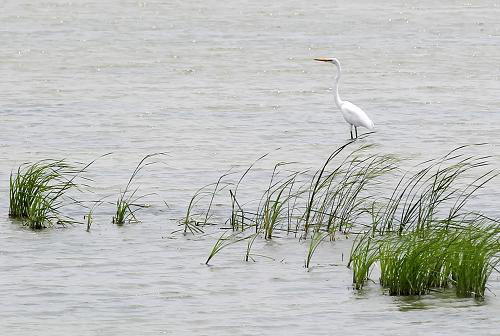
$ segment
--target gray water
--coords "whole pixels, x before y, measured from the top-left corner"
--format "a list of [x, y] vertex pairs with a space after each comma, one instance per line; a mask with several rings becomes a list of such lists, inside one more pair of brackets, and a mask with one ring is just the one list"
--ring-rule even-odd
[[[493, 168], [500, 168], [500, 19], [500, 5], [495, 1], [255, 1], [1, 1], [0, 10], [0, 334], [5, 335], [316, 335], [347, 334], [414, 335], [499, 334], [500, 282], [498, 275], [492, 276], [485, 301], [458, 299], [452, 294], [433, 294], [418, 298], [387, 297], [375, 283], [362, 292], [352, 290], [350, 270], [345, 267], [351, 240], [323, 244], [315, 255], [311, 272], [302, 268], [307, 246], [290, 237], [258, 243], [257, 252], [270, 257], [247, 263], [242, 261], [243, 248], [235, 246], [221, 253], [209, 267], [203, 264], [220, 230], [201, 236], [176, 235], [177, 223], [195, 189], [212, 182], [230, 167], [243, 168], [264, 153], [273, 152], [261, 163], [246, 192], [249, 200], [260, 196], [259, 181], [277, 161], [296, 161], [305, 167], [316, 167], [336, 148], [349, 138], [349, 129], [334, 106], [332, 93], [334, 67], [311, 60], [316, 57], [337, 57], [343, 66], [340, 96], [362, 107], [375, 122], [377, 132], [359, 143], [374, 143], [378, 151], [421, 160], [441, 155], [457, 145], [488, 142], [482, 151], [491, 155]], [[113, 202], [139, 160], [147, 153], [169, 152], [139, 178], [143, 193], [156, 193], [146, 200], [152, 205], [138, 215], [143, 222], [119, 227], [111, 224], [112, 205], [106, 203], [96, 209], [95, 223], [88, 234], [82, 225], [31, 232], [8, 218], [8, 174], [23, 162], [46, 158], [65, 158], [76, 161], [89, 161], [109, 151], [114, 153], [97, 161], [89, 171], [93, 191]], [[499, 217], [497, 182], [492, 183], [479, 202], [484, 212]], [[81, 219], [82, 209], [70, 209], [72, 215]]]

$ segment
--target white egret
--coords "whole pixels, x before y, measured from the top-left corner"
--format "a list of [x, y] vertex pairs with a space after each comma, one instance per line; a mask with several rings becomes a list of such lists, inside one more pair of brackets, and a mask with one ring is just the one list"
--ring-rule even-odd
[[354, 126], [355, 132], [355, 137], [358, 138], [357, 127], [364, 127], [368, 129], [373, 129], [374, 125], [372, 121], [362, 109], [355, 105], [350, 102], [341, 100], [339, 94], [338, 86], [341, 75], [341, 67], [339, 62], [336, 58], [331, 59], [323, 58], [315, 58], [316, 61], [328, 62], [334, 64], [337, 69], [337, 75], [335, 79], [334, 87], [335, 93], [335, 102], [337, 106], [341, 111], [345, 120], [350, 126], [350, 131], [351, 139], [353, 139], [353, 135], [352, 130]]

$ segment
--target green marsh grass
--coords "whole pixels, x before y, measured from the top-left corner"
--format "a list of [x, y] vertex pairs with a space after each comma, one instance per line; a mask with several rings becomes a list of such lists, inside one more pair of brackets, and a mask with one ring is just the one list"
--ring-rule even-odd
[[90, 232], [91, 227], [93, 223], [93, 212], [91, 209], [84, 217], [85, 223], [86, 221], [86, 231], [89, 232]]
[[94, 221], [94, 212], [97, 207], [103, 204], [103, 202], [104, 198], [102, 199], [94, 202], [94, 204], [90, 208], [88, 212], [84, 217], [85, 222], [86, 226], [86, 231], [89, 232]]
[[461, 152], [468, 146], [461, 146], [439, 159], [424, 162], [416, 173], [403, 176], [388, 199], [380, 204], [373, 201], [371, 209], [373, 225], [357, 238], [352, 248], [349, 264], [353, 271], [353, 282], [358, 289], [363, 287], [375, 265], [380, 266], [380, 284], [392, 295], [421, 295], [435, 289], [453, 287], [459, 296], [483, 297], [488, 277], [497, 265], [500, 252], [500, 227], [498, 222], [482, 215], [476, 211], [467, 210], [466, 205], [476, 192], [482, 188], [498, 174], [488, 168], [488, 156], [469, 156]]
[[277, 226], [282, 224], [285, 219], [287, 224], [290, 215], [289, 200], [296, 195], [291, 193], [294, 185], [295, 179], [299, 173], [293, 173], [278, 181], [275, 181], [277, 169], [287, 163], [279, 163], [274, 167], [269, 184], [268, 188], [265, 192], [257, 211], [257, 214], [253, 222], [257, 231], [262, 228], [265, 240], [271, 240], [273, 237], [274, 231]]
[[[214, 200], [216, 194], [230, 185], [223, 182], [224, 178], [230, 175], [229, 171], [222, 175], [221, 175], [216, 183], [209, 184], [197, 190], [191, 198], [187, 208], [185, 216], [181, 223], [184, 228], [182, 233], [187, 234], [189, 230], [189, 232], [193, 234], [199, 233], [203, 233], [203, 226], [210, 224], [209, 221], [211, 216], [211, 212]], [[207, 208], [204, 212], [203, 220], [197, 219], [200, 213], [193, 213], [194, 210], [198, 202], [206, 197], [210, 198], [209, 204]], [[213, 187], [213, 190], [208, 189]]]
[[346, 233], [356, 224], [360, 222], [359, 218], [366, 213], [369, 201], [373, 198], [373, 194], [367, 192], [370, 186], [376, 185], [379, 177], [387, 174], [395, 169], [395, 158], [389, 155], [371, 155], [363, 153], [371, 148], [371, 146], [364, 146], [352, 152], [337, 166], [333, 170], [326, 172], [325, 168], [335, 156], [330, 157], [323, 168], [315, 175], [309, 194], [309, 200], [303, 218], [303, 231], [306, 236], [311, 226], [328, 231], [333, 235], [337, 230]]
[[454, 287], [458, 296], [468, 296], [483, 297], [486, 287], [487, 280], [499, 261], [500, 255], [500, 231], [497, 224], [478, 223], [465, 225], [461, 224], [450, 226], [438, 226], [417, 231], [409, 231], [402, 234], [390, 233], [375, 238], [369, 237], [356, 245], [355, 251], [351, 256], [351, 264], [355, 284], [358, 289], [363, 287], [371, 269], [377, 262], [380, 267], [380, 284], [387, 290], [390, 295], [421, 295], [426, 294], [435, 289]]
[[[440, 159], [427, 161], [420, 165], [420, 170], [413, 174], [403, 176], [399, 181], [391, 196], [385, 201], [379, 211], [373, 213], [373, 230], [381, 233], [397, 231], [401, 233], [407, 230], [414, 230], [427, 227], [438, 219], [444, 222], [451, 221], [462, 216], [464, 208], [476, 192], [499, 174], [487, 168], [487, 156], [468, 156], [460, 151], [471, 146], [461, 146], [451, 151]], [[479, 176], [469, 183], [465, 182], [467, 176], [471, 175], [485, 167], [487, 172], [479, 172]]]
[[142, 158], [134, 170], [125, 188], [120, 193], [116, 203], [116, 209], [115, 214], [112, 219], [112, 223], [119, 225], [122, 225], [126, 223], [139, 222], [136, 216], [137, 211], [146, 207], [148, 205], [137, 203], [142, 199], [153, 194], [147, 194], [139, 195], [137, 194], [139, 187], [132, 188], [132, 184], [140, 172], [145, 168], [157, 162], [153, 161], [147, 162], [150, 158], [167, 154], [165, 153], [152, 153], [154, 154], [149, 154]]
[[317, 231], [311, 238], [309, 243], [308, 250], [305, 262], [305, 268], [309, 269], [312, 258], [316, 250], [323, 240], [329, 236], [328, 232], [323, 232]]
[[482, 223], [478, 226], [468, 226], [461, 231], [456, 240], [450, 247], [449, 259], [450, 269], [450, 280], [453, 284], [456, 290], [458, 296], [468, 296], [483, 297], [488, 279], [493, 271], [496, 270], [500, 260], [500, 228], [498, 222], [492, 224]]
[[250, 238], [252, 236], [247, 236], [241, 237], [241, 233], [239, 232], [233, 233], [229, 235], [226, 234], [230, 231], [225, 231], [218, 239], [214, 245], [205, 263], [207, 265], [209, 265], [210, 260], [216, 255], [223, 249], [229, 246], [239, 242]]
[[36, 230], [56, 225], [65, 225], [77, 222], [61, 213], [61, 208], [69, 203], [79, 203], [75, 200], [65, 196], [70, 189], [78, 189], [75, 179], [89, 167], [94, 161], [86, 165], [78, 164], [71, 164], [63, 160], [55, 160], [47, 159], [21, 165], [15, 174], [11, 172], [9, 183], [9, 216], [15, 218], [21, 219], [25, 225], [32, 229]]
[[[244, 171], [240, 179], [234, 182], [225, 182], [230, 188], [226, 208], [230, 211], [227, 219], [216, 217], [211, 224], [229, 224], [210, 252], [207, 263], [225, 247], [247, 240], [244, 261], [255, 261], [253, 247], [257, 239], [272, 240], [285, 234], [297, 237], [300, 241], [309, 239], [305, 267], [310, 268], [312, 259], [319, 245], [327, 238], [335, 240], [337, 234], [356, 234], [348, 265], [352, 270], [355, 289], [362, 289], [370, 278], [376, 266], [380, 272], [380, 284], [390, 295], [421, 295], [437, 289], [453, 288], [458, 296], [483, 297], [488, 278], [497, 267], [500, 253], [500, 223], [468, 209], [468, 204], [475, 194], [497, 175], [488, 165], [488, 156], [469, 156], [465, 153], [470, 146], [460, 146], [439, 159], [425, 161], [417, 166], [416, 172], [402, 175], [397, 166], [398, 160], [391, 155], [371, 154], [372, 146], [366, 145], [341, 155], [352, 141], [336, 149], [317, 171], [301, 170], [294, 171], [292, 163], [277, 163], [272, 170], [267, 187], [258, 201], [242, 200], [238, 191], [244, 178], [261, 158]], [[196, 211], [199, 190], [190, 202], [185, 222], [206, 224], [209, 214], [202, 211]], [[388, 196], [381, 195], [378, 188], [387, 186], [382, 176], [395, 179], [395, 186]], [[211, 205], [216, 196], [222, 188], [216, 188], [209, 192]]]
[[[270, 176], [267, 189], [263, 191], [262, 196], [258, 202], [241, 200], [237, 191], [245, 177], [256, 163], [268, 155], [268, 153], [252, 163], [234, 183], [226, 182], [230, 187], [228, 206], [230, 213], [227, 219], [214, 220], [223, 223], [228, 223], [232, 231], [244, 235], [248, 241], [244, 261], [253, 260], [251, 250], [256, 239], [271, 240], [284, 234], [294, 235], [301, 240], [312, 239], [311, 248], [306, 262], [308, 266], [319, 241], [315, 238], [327, 236], [335, 237], [336, 232], [348, 233], [359, 220], [361, 216], [368, 216], [367, 208], [372, 197], [368, 187], [376, 185], [379, 177], [395, 169], [395, 160], [391, 155], [367, 154], [371, 146], [362, 146], [341, 158], [340, 153], [354, 142], [350, 142], [333, 152], [319, 170], [312, 174], [307, 170], [292, 170], [294, 163], [282, 162], [275, 165]], [[203, 222], [208, 214], [195, 209], [203, 188], [195, 193], [187, 208], [187, 214], [183, 221], [186, 232], [200, 233], [190, 229], [190, 225]], [[224, 239], [216, 243], [214, 251], [219, 253], [222, 242], [228, 242]], [[211, 195], [211, 202], [217, 191], [217, 187]], [[247, 231], [254, 232], [249, 235]]]
[[249, 238], [247, 245], [246, 252], [244, 257], [244, 261], [248, 262], [249, 260], [255, 261], [251, 252], [253, 246], [256, 240], [261, 234], [262, 233], [258, 231], [258, 232], [252, 234]]

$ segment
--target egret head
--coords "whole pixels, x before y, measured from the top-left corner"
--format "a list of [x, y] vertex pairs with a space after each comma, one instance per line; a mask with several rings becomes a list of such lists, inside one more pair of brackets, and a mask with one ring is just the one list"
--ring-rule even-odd
[[314, 60], [318, 61], [327, 62], [331, 63], [335, 65], [340, 65], [339, 61], [335, 58], [315, 58]]

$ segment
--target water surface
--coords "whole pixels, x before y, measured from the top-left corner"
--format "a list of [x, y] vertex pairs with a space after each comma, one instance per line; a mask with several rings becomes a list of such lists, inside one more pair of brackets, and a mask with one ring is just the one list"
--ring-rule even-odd
[[[448, 294], [435, 294], [420, 298], [397, 298], [384, 295], [376, 284], [359, 293], [352, 290], [350, 273], [341, 257], [349, 252], [350, 240], [320, 246], [310, 273], [302, 267], [307, 247], [288, 237], [258, 245], [259, 252], [272, 258], [250, 263], [241, 262], [243, 249], [235, 246], [216, 258], [212, 267], [202, 265], [218, 233], [196, 238], [172, 233], [192, 193], [199, 187], [212, 182], [229, 167], [243, 168], [265, 152], [274, 151], [248, 182], [247, 195], [250, 200], [260, 196], [261, 179], [278, 160], [297, 161], [305, 167], [317, 167], [333, 150], [348, 139], [350, 131], [332, 102], [333, 66], [312, 61], [314, 57], [337, 57], [344, 66], [340, 95], [362, 107], [375, 121], [376, 132], [362, 143], [375, 143], [378, 151], [421, 160], [441, 155], [457, 145], [488, 142], [483, 152], [492, 155], [492, 166], [500, 168], [500, 81], [500, 10], [497, 1], [421, 1], [391, 2], [314, 0], [310, 1], [56, 1], [4, 1], [0, 6], [0, 127], [0, 291], [0, 333], [11, 335], [159, 335], [234, 335], [285, 334], [290, 335], [346, 333], [358, 335], [498, 334], [500, 280], [494, 275], [486, 300], [460, 299]], [[88, 173], [95, 179], [94, 189], [100, 196], [119, 192], [142, 155], [163, 151], [170, 154], [140, 177], [141, 191], [157, 193], [148, 199], [152, 206], [141, 214], [142, 223], [117, 227], [111, 224], [112, 205], [98, 207], [94, 229], [87, 234], [82, 226], [33, 232], [8, 219], [8, 174], [23, 162], [45, 158], [66, 158], [85, 162], [110, 151], [114, 154], [97, 162]], [[499, 216], [497, 182], [492, 183], [478, 203], [487, 214]], [[83, 216], [76, 208], [73, 215]]]

